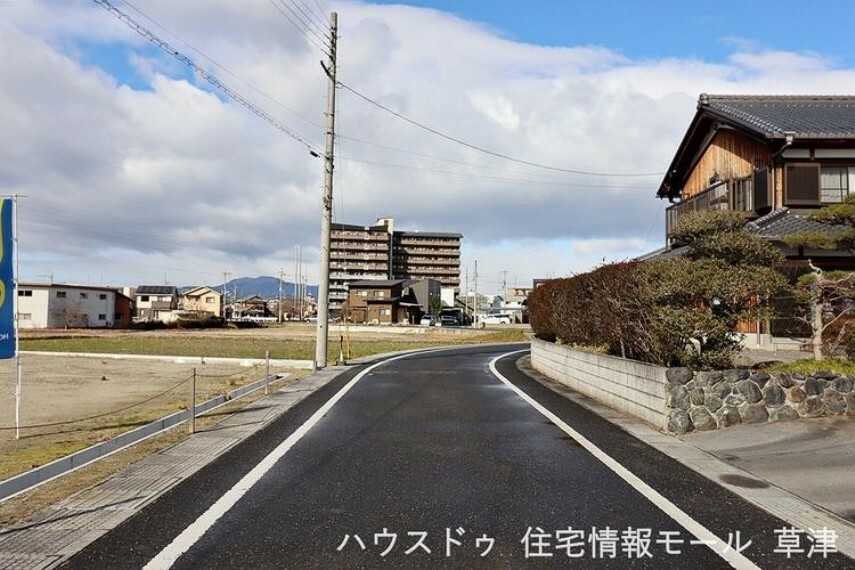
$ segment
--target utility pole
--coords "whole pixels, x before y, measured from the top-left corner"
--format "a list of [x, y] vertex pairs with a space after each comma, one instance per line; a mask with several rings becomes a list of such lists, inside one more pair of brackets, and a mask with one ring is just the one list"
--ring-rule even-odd
[[224, 269], [223, 274], [222, 299], [222, 316], [225, 322], [227, 314], [226, 310], [228, 289], [227, 291], [227, 279], [229, 274], [230, 276], [230, 271]]
[[474, 314], [473, 323], [477, 328], [478, 306], [478, 262], [479, 261], [475, 260], [474, 265], [474, 277], [473, 275], [475, 297], [474, 302]]
[[464, 314], [469, 310], [470, 302], [469, 277], [469, 271], [467, 266], [465, 269], [465, 283], [464, 306]]
[[501, 295], [503, 300], [505, 300], [507, 288], [507, 280], [508, 270], [502, 270], [501, 272], [503, 276], [502, 285], [502, 290]]
[[328, 64], [321, 63], [328, 78], [328, 97], [324, 188], [322, 215], [322, 229], [320, 257], [317, 326], [315, 368], [325, 368], [327, 364], [328, 336], [329, 282], [330, 258], [330, 241], [333, 193], [334, 145], [335, 119], [336, 62], [337, 36], [337, 13], [333, 11], [330, 15], [330, 48]]
[[278, 271], [278, 296], [277, 313], [278, 315], [277, 320], [278, 324], [282, 325], [282, 320], [283, 316], [282, 312], [283, 292], [283, 284], [284, 270], [281, 266]]

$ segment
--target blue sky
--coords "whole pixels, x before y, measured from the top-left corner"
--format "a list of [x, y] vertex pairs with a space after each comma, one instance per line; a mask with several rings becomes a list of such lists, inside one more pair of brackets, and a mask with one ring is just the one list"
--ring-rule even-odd
[[855, 4], [850, 0], [825, 0], [819, 3], [807, 3], [802, 0], [717, 0], [713, 1], [681, 0], [522, 0], [515, 1], [469, 0], [412, 0], [405, 2], [378, 0], [379, 4], [403, 4], [438, 9], [491, 26], [510, 39], [548, 46], [598, 45], [612, 48], [631, 58], [696, 57], [715, 61], [726, 59], [737, 42], [747, 42], [757, 48], [829, 54], [841, 65], [850, 65], [854, 62]]
[[[509, 284], [583, 271], [597, 264], [637, 256], [664, 244], [664, 202], [655, 198], [658, 176], [615, 177], [611, 174], [663, 172], [694, 114], [699, 93], [855, 94], [853, 2], [830, 0], [818, 7], [792, 1], [561, 1], [413, 0], [406, 5], [358, 0], [285, 0], [242, 2], [227, 0], [132, 0], [152, 21], [115, 2], [172, 45], [318, 148], [323, 148], [326, 85], [317, 36], [282, 15], [290, 8], [312, 11], [316, 30], [325, 28], [330, 9], [340, 14], [340, 82], [427, 126], [496, 153], [546, 165], [605, 174], [592, 176], [535, 168], [474, 151], [416, 128], [341, 88], [338, 93], [334, 220], [368, 225], [378, 217], [395, 217], [397, 229], [462, 232], [463, 266], [473, 272], [476, 259], [485, 287], [499, 288], [506, 271]], [[0, 184], [5, 192], [28, 196], [20, 210], [23, 279], [127, 285], [218, 283], [224, 270], [245, 276], [293, 273], [295, 246], [301, 246], [310, 282], [316, 279], [323, 164], [297, 142], [233, 102], [90, 0], [17, 0], [0, 4]]]

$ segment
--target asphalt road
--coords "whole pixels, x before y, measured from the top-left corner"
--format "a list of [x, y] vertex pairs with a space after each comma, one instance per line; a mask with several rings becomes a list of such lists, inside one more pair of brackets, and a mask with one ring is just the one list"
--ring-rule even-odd
[[[530, 568], [569, 566], [592, 568], [800, 568], [851, 568], [851, 561], [837, 554], [806, 556], [812, 544], [784, 533], [788, 525], [705, 479], [522, 374], [513, 366], [516, 355], [497, 361], [496, 368], [508, 384], [490, 370], [491, 360], [524, 345], [434, 351], [351, 370], [302, 402], [270, 426], [223, 456], [65, 563], [64, 568], [100, 568], [169, 567], [169, 552], [180, 552], [174, 568]], [[281, 458], [252, 471], [264, 457], [277, 450]], [[555, 415], [546, 416], [520, 393]], [[712, 548], [702, 542], [714, 536], [720, 541]]]

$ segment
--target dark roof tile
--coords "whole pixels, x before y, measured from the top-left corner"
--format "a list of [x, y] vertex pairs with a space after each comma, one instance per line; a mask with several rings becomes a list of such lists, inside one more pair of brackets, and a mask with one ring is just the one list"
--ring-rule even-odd
[[797, 138], [848, 138], [855, 137], [855, 96], [782, 96], [746, 95], [704, 95], [699, 98], [699, 106], [769, 138], [783, 138], [790, 132]]

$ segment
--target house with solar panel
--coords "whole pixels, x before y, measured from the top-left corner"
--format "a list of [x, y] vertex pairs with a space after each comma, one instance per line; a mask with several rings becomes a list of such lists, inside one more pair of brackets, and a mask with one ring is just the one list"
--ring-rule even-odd
[[177, 287], [164, 285], [141, 285], [136, 288], [134, 295], [136, 311], [135, 322], [168, 322], [172, 320], [174, 311], [178, 309], [179, 295]]

